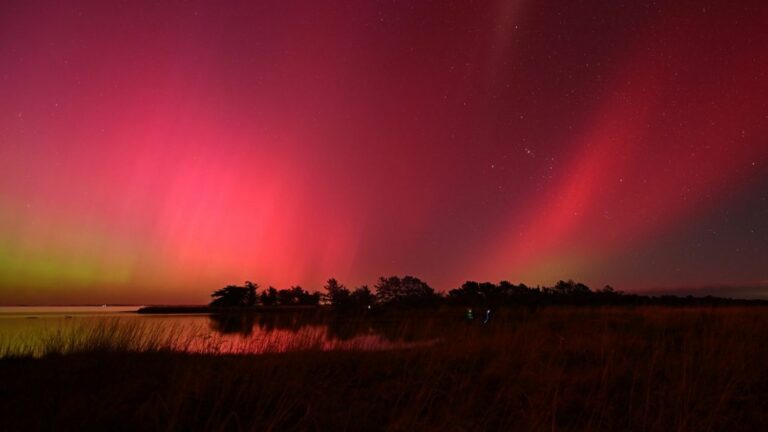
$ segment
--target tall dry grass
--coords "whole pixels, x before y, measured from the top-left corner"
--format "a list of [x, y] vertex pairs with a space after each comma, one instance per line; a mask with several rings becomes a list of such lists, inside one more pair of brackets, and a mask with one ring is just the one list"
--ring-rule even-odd
[[[0, 360], [0, 412], [6, 429], [49, 429], [53, 423], [75, 430], [441, 430], [574, 430], [680, 431], [767, 430], [768, 416], [768, 310], [761, 308], [555, 308], [499, 311], [489, 326], [463, 322], [461, 310], [417, 312], [387, 317], [389, 336], [402, 341], [441, 340], [428, 346], [384, 351], [322, 350], [315, 339], [302, 342], [300, 351], [260, 355], [182, 354], [161, 335], [153, 342], [133, 343], [140, 329], [106, 327], [73, 342], [53, 338], [41, 358], [15, 356]], [[349, 326], [367, 326], [366, 320], [349, 319]]]

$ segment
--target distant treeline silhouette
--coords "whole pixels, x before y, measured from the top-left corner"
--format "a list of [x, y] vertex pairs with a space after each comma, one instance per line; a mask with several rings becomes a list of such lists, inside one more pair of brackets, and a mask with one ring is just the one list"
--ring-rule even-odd
[[425, 282], [414, 276], [391, 276], [379, 278], [372, 291], [366, 284], [351, 290], [332, 277], [323, 287], [323, 292], [310, 293], [299, 286], [279, 290], [271, 286], [259, 292], [259, 285], [247, 280], [243, 286], [230, 285], [214, 292], [210, 306], [218, 307], [299, 306], [329, 305], [338, 310], [360, 310], [378, 307], [408, 308], [417, 307], [433, 307], [444, 305], [475, 307], [570, 305], [661, 305], [672, 306], [768, 304], [767, 300], [734, 299], [710, 296], [702, 297], [666, 295], [652, 296], [625, 293], [606, 286], [596, 291], [582, 283], [561, 280], [551, 287], [529, 287], [524, 284], [515, 285], [507, 281], [497, 283], [468, 281], [458, 288], [450, 290], [445, 294], [438, 293]]
[[282, 289], [278, 290], [271, 286], [258, 294], [259, 285], [246, 280], [244, 286], [230, 285], [216, 291], [211, 295], [214, 299], [210, 304], [211, 306], [224, 307], [251, 307], [259, 305], [268, 306], [285, 305], [315, 305], [319, 304], [320, 298], [320, 293], [315, 293], [311, 294], [298, 286], [291, 287], [290, 289]]

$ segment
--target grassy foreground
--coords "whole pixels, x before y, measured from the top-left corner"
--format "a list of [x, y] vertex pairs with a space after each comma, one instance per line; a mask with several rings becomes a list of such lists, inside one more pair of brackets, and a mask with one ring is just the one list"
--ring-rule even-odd
[[254, 356], [186, 354], [155, 348], [147, 350], [99, 345], [62, 355], [53, 351], [41, 358], [11, 356], [0, 360], [0, 430], [328, 430], [541, 430], [672, 431], [767, 430], [768, 416], [768, 309], [760, 307], [726, 308], [645, 308], [553, 308], [503, 311], [487, 326], [461, 322], [459, 310], [412, 314], [399, 317], [402, 334], [427, 331], [444, 341], [428, 347], [391, 351], [309, 351]]

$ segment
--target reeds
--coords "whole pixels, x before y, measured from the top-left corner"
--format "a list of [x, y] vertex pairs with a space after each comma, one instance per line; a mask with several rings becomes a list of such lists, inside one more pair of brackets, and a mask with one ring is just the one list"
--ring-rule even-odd
[[[420, 311], [388, 317], [387, 341], [440, 341], [407, 349], [372, 351], [374, 339], [361, 339], [361, 348], [328, 345], [321, 330], [307, 330], [287, 345], [288, 332], [258, 339], [241, 352], [266, 352], [262, 355], [239, 355], [213, 340], [203, 350], [177, 332], [136, 327], [132, 323], [109, 324], [80, 337], [67, 333], [50, 337], [38, 359], [14, 357], [0, 360], [0, 394], [11, 394], [0, 405], [6, 429], [49, 429], [53, 421], [65, 422], [71, 429], [218, 430], [508, 430], [677, 431], [766, 430], [768, 423], [768, 330], [768, 310], [763, 308], [554, 308], [499, 311], [488, 326], [463, 321], [463, 310]], [[366, 319], [348, 319], [346, 325], [366, 327]]]
[[[321, 322], [286, 328], [261, 330], [247, 335], [218, 333], [199, 322], [189, 322], [170, 320], [155, 321], [139, 318], [85, 318], [65, 321], [61, 319], [43, 327], [25, 328], [18, 332], [8, 331], [0, 332], [0, 359], [7, 357], [39, 357], [80, 353], [104, 353], [123, 352], [127, 353], [172, 352], [207, 354], [232, 354], [245, 355], [305, 351], [366, 351], [421, 347], [433, 344], [441, 340], [436, 337], [413, 340], [405, 340], [403, 335], [409, 335], [410, 320], [391, 322], [387, 324], [389, 339], [369, 328], [367, 321], [358, 317], [342, 317], [342, 325], [349, 327], [350, 336], [342, 340], [329, 333], [328, 325]], [[422, 328], [422, 332], [430, 330]]]

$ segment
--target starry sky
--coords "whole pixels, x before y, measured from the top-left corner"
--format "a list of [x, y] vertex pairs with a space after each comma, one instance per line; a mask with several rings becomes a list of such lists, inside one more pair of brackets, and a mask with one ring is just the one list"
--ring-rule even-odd
[[298, 284], [315, 291], [332, 275], [348, 285], [371, 283], [380, 275], [413, 274], [444, 291], [468, 279], [550, 284], [561, 278], [630, 291], [716, 287], [721, 294], [768, 293], [768, 7], [763, 0], [674, 1], [562, 0], [414, 1], [26, 1], [0, 2], [0, 303], [203, 303], [217, 286], [249, 280], [281, 287]]

